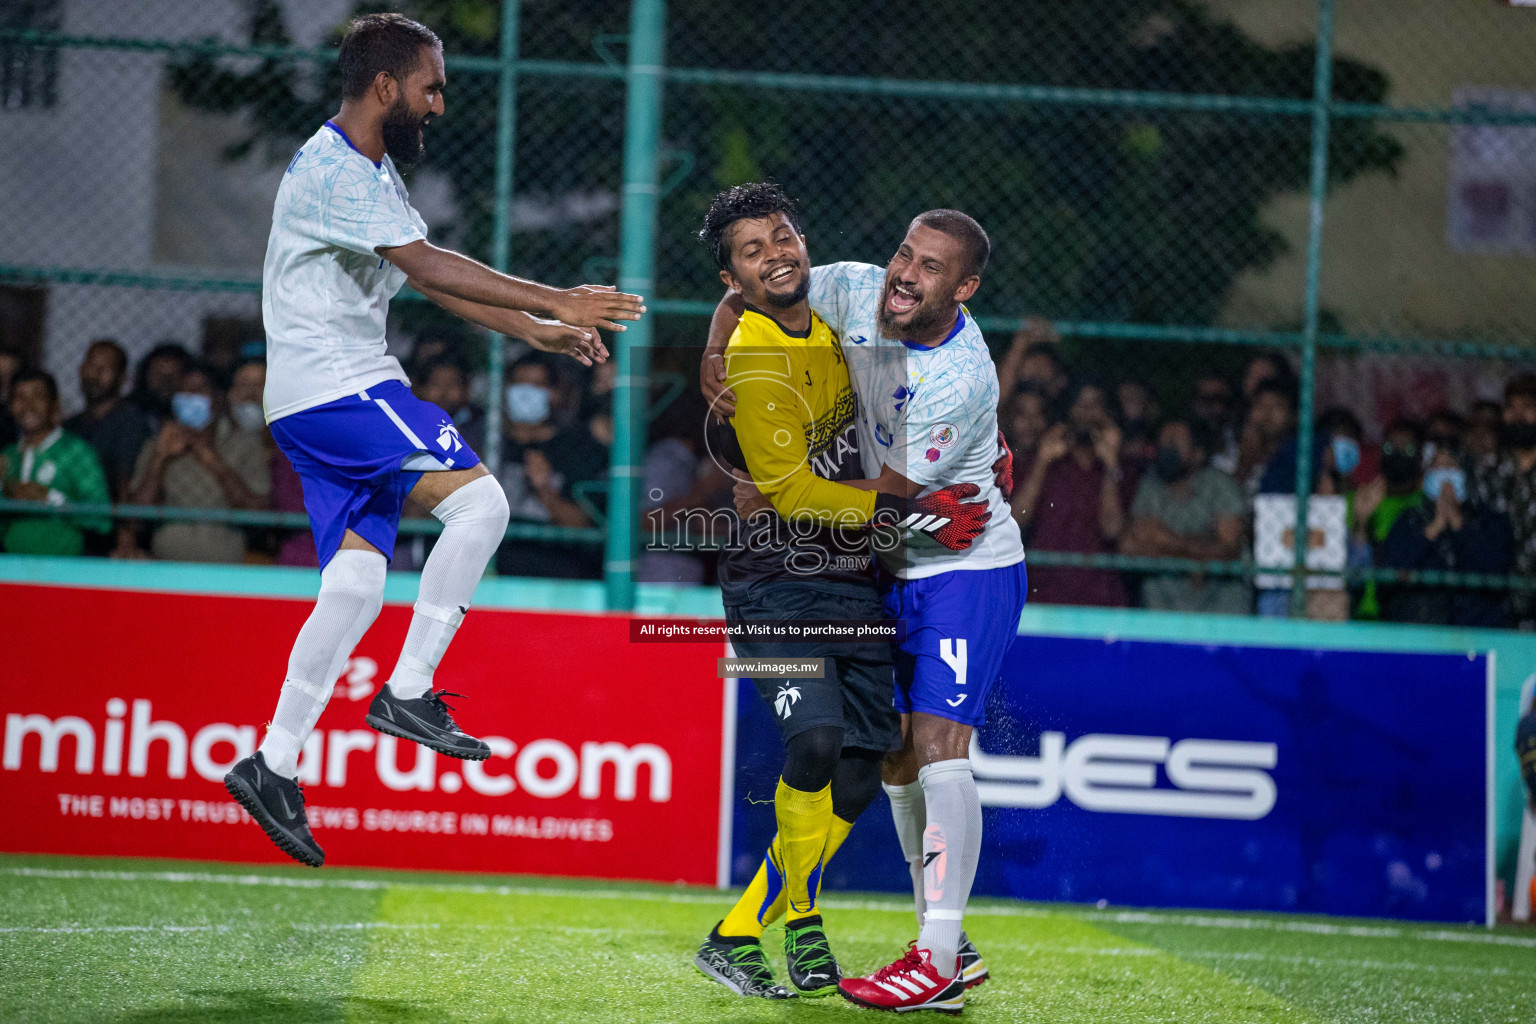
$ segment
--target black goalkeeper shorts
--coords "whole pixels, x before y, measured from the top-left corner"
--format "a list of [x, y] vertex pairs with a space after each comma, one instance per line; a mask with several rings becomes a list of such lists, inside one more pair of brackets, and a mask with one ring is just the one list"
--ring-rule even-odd
[[[785, 741], [810, 729], [834, 726], [844, 729], [843, 746], [883, 752], [900, 748], [900, 718], [893, 705], [894, 685], [893, 649], [890, 643], [841, 643], [825, 641], [781, 641], [740, 639], [731, 642], [737, 658], [824, 658], [825, 678], [754, 678], [760, 696], [772, 709]], [[742, 603], [724, 607], [728, 623], [775, 621], [852, 620], [878, 621], [886, 616], [876, 588], [841, 587], [824, 583], [774, 580], [750, 586]]]

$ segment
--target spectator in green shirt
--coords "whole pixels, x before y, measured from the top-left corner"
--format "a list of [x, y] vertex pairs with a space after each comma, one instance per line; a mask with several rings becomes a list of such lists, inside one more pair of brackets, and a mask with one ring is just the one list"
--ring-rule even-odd
[[[86, 441], [61, 429], [58, 386], [52, 375], [36, 370], [22, 370], [12, 380], [10, 410], [19, 430], [20, 440], [0, 453], [0, 474], [5, 498], [61, 505], [72, 503], [110, 503], [107, 481], [95, 452]], [[8, 553], [43, 555], [78, 556], [84, 549], [84, 530], [105, 534], [110, 528], [110, 520], [97, 517], [25, 516], [5, 520], [0, 547]]]

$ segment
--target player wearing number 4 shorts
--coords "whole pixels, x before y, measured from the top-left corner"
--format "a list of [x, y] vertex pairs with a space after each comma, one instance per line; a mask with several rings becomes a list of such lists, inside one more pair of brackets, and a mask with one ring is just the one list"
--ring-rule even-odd
[[881, 552], [887, 616], [905, 620], [908, 634], [895, 653], [895, 701], [902, 720], [903, 747], [885, 760], [882, 772], [904, 856], [911, 871], [920, 932], [904, 956], [864, 978], [844, 978], [839, 989], [847, 1000], [881, 1010], [961, 1012], [965, 990], [988, 976], [963, 928], [963, 917], [980, 854], [982, 812], [968, 757], [971, 732], [982, 719], [986, 697], [1016, 632], [1027, 589], [1022, 542], [1001, 487], [996, 485], [998, 381], [980, 330], [962, 304], [977, 291], [991, 246], [980, 225], [959, 211], [933, 210], [916, 217], [886, 268], [848, 262], [811, 269], [811, 309], [838, 334], [859, 401], [859, 442], [864, 474], [917, 496], [960, 483], [977, 485], [993, 514], [979, 538], [961, 550], [950, 549], [919, 533]]
[[271, 434], [300, 477], [321, 563], [319, 596], [292, 649], [276, 710], [258, 752], [238, 762], [225, 777], [225, 786], [283, 852], [308, 865], [320, 867], [325, 854], [309, 831], [297, 762], [350, 653], [381, 610], [387, 563], [406, 496], [430, 510], [444, 527], [423, 570], [413, 616], [395, 669], [370, 706], [365, 720], [376, 729], [458, 759], [485, 759], [490, 748], [460, 730], [432, 679], [471, 602], [477, 582], [505, 532], [509, 510], [503, 493], [443, 410], [414, 397], [398, 362], [386, 353], [385, 324], [389, 300], [408, 280], [417, 291], [462, 318], [590, 364], [607, 357], [593, 327], [620, 329], [613, 319], [637, 319], [643, 309], [640, 298], [589, 287], [563, 291], [504, 275], [426, 241], [426, 226], [411, 205], [396, 166], [422, 156], [426, 122], [443, 114], [444, 65], [440, 42], [430, 30], [399, 15], [371, 15], [355, 20], [339, 49], [342, 109], [310, 138], [288, 166], [277, 196], [264, 268], [262, 301], [269, 367], [264, 403]]
[[[870, 549], [871, 526], [921, 523], [939, 543], [963, 548], [980, 532], [990, 513], [982, 503], [965, 501], [977, 487], [945, 488], [913, 500], [861, 477], [854, 396], [837, 339], [806, 303], [810, 265], [793, 205], [776, 185], [744, 185], [717, 195], [701, 233], [719, 264], [723, 281], [744, 297], [747, 308], [730, 335], [724, 358], [737, 402], [728, 422], [711, 421], [708, 435], [711, 453], [739, 477], [748, 476], [767, 498], [742, 514], [742, 533], [721, 553], [721, 584], [728, 623], [881, 619], [882, 613]], [[787, 751], [774, 802], [778, 831], [745, 895], [700, 945], [694, 962], [705, 974], [741, 995], [771, 998], [833, 995], [842, 976], [819, 907], [820, 877], [860, 814], [878, 793], [880, 761], [900, 740], [893, 703], [891, 644], [776, 641], [742, 638], [733, 642], [738, 657], [822, 659], [825, 673], [817, 678], [756, 678], [759, 693], [774, 710]], [[782, 915], [785, 921], [784, 948], [791, 989], [776, 983], [760, 943], [764, 928]]]

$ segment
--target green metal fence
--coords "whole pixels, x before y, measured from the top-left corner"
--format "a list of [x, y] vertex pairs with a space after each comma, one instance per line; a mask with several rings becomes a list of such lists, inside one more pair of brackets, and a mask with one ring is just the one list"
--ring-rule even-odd
[[[515, 272], [561, 284], [603, 280], [646, 295], [653, 315], [619, 338], [605, 529], [513, 523], [508, 536], [604, 545], [606, 592], [613, 608], [632, 606], [641, 503], [639, 492], [652, 369], [687, 376], [720, 287], [694, 232], [713, 191], [739, 181], [772, 176], [802, 201], [815, 258], [884, 261], [913, 212], [942, 204], [962, 207], [986, 224], [997, 252], [974, 308], [999, 358], [1029, 316], [1049, 318], [1079, 374], [1141, 378], [1167, 406], [1185, 399], [1197, 371], [1236, 368], [1256, 346], [1289, 352], [1300, 378], [1298, 497], [1306, 496], [1318, 399], [1375, 401], [1364, 417], [1374, 431], [1396, 406], [1366, 386], [1377, 379], [1433, 379], [1454, 402], [1480, 396], [1533, 353], [1536, 294], [1525, 286], [1536, 233], [1536, 11], [1423, 0], [1408, 18], [1392, 0], [1117, 0], [1095, 4], [1013, 0], [916, 11], [868, 0], [737, 9], [701, 0], [417, 0], [396, 5], [430, 23], [446, 41], [450, 103], [410, 184], [436, 238]], [[288, 155], [335, 106], [334, 45], [346, 4], [315, 22], [317, 4], [69, 1], [17, 5], [0, 22], [0, 285], [40, 322], [12, 316], [0, 343], [33, 351], [67, 386], [90, 338], [115, 335], [138, 354], [165, 336], [187, 341], [217, 319], [243, 331], [257, 315], [264, 218]], [[467, 337], [482, 359], [487, 463], [499, 466], [506, 349], [500, 338]], [[1184, 561], [1042, 551], [1036, 562], [1137, 570], [1190, 568]], [[1524, 576], [1419, 575], [1353, 568], [1348, 577], [1526, 589]], [[391, 338], [453, 329], [420, 300], [396, 302]], [[164, 515], [236, 522], [295, 526], [291, 514], [168, 511]], [[1293, 579], [1301, 576], [1307, 502], [1300, 501]], [[1252, 577], [1250, 562], [1203, 564], [1202, 571]]]

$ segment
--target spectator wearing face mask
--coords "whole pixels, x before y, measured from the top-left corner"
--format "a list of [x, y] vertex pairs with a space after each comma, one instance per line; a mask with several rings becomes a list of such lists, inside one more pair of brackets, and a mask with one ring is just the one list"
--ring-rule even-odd
[[[1480, 468], [1475, 477], [1473, 495], [1478, 503], [1505, 515], [1510, 523], [1515, 547], [1513, 572], [1528, 577], [1536, 575], [1536, 374], [1522, 374], [1510, 380], [1505, 387], [1500, 455], [1493, 465]], [[1512, 621], [1521, 629], [1536, 628], [1536, 594], [1530, 591], [1512, 591], [1508, 597]]]
[[[1418, 502], [1398, 516], [1381, 548], [1380, 563], [1383, 568], [1493, 574], [1508, 574], [1513, 562], [1513, 539], [1507, 517], [1470, 501], [1467, 477], [1457, 450], [1443, 442], [1433, 455], [1423, 479]], [[1398, 584], [1381, 586], [1382, 618], [1390, 621], [1477, 627], [1501, 627], [1506, 624], [1505, 601], [1497, 591]]]
[[1439, 450], [1447, 447], [1464, 454], [1463, 446], [1467, 428], [1466, 420], [1454, 411], [1443, 409], [1431, 415], [1426, 422], [1426, 437], [1423, 455], [1424, 464], [1427, 468]]
[[1322, 440], [1322, 477], [1319, 481], [1318, 493], [1353, 494], [1357, 488], [1356, 475], [1361, 466], [1362, 456], [1363, 426], [1353, 413], [1340, 407], [1331, 407], [1318, 417], [1314, 433]]
[[[1381, 449], [1380, 475], [1357, 489], [1351, 506], [1352, 544], [1362, 545], [1371, 552], [1370, 564], [1379, 565], [1383, 545], [1400, 515], [1419, 503], [1422, 478], [1423, 430], [1416, 421], [1400, 420], [1388, 425]], [[1380, 614], [1379, 589], [1374, 581], [1367, 581], [1354, 617], [1366, 619], [1378, 618]]]
[[[510, 505], [512, 518], [569, 527], [590, 527], [593, 521], [577, 496], [579, 483], [604, 478], [607, 469], [608, 453], [580, 423], [565, 428], [555, 423], [555, 375], [552, 363], [540, 353], [531, 353], [518, 359], [511, 369], [505, 397], [504, 454], [500, 480]], [[498, 555], [498, 572], [509, 575], [597, 577], [601, 572], [601, 550], [592, 546], [518, 542], [507, 542]], [[596, 504], [597, 495], [587, 498]]]
[[158, 431], [163, 424], [174, 420], [171, 402], [180, 385], [181, 377], [196, 364], [190, 353], [182, 345], [172, 342], [162, 342], [143, 357], [136, 370], [134, 388], [128, 397], [150, 420], [151, 431]]
[[[267, 454], [258, 436], [237, 426], [230, 417], [210, 371], [195, 364], [183, 374], [171, 399], [172, 418], [141, 450], [130, 489], [131, 503], [185, 508], [266, 509], [272, 483]], [[205, 522], [166, 522], [154, 528], [149, 549], [154, 558], [183, 561], [237, 563], [246, 559], [246, 533], [237, 527]], [[120, 532], [118, 557], [137, 557], [139, 553], [130, 532]]]
[[[106, 480], [94, 450], [86, 441], [63, 430], [60, 425], [58, 387], [52, 376], [39, 370], [18, 370], [11, 383], [9, 411], [19, 430], [19, 441], [0, 451], [0, 494], [9, 499], [53, 504], [105, 504], [110, 500]], [[86, 533], [101, 536], [110, 532], [110, 521], [104, 518], [35, 517], [0, 518], [0, 549], [15, 554], [74, 556], [86, 552]]]
[[[1219, 443], [1207, 426], [1195, 419], [1174, 417], [1165, 421], [1159, 431], [1157, 454], [1151, 471], [1142, 478], [1131, 511], [1131, 524], [1121, 539], [1121, 551], [1128, 555], [1188, 558], [1210, 561], [1239, 559], [1243, 551], [1245, 502], [1241, 489], [1230, 476], [1207, 465], [1208, 451]], [[1174, 574], [1153, 574], [1143, 579], [1142, 600], [1146, 608], [1175, 611], [1247, 614], [1252, 604], [1246, 583], [1240, 578]]]
[[270, 434], [266, 427], [263, 400], [266, 377], [266, 364], [263, 358], [247, 358], [235, 363], [227, 396], [229, 417], [238, 428], [261, 438], [269, 448], [275, 450], [275, 443], [270, 442]]
[[127, 354], [120, 344], [110, 339], [101, 339], [91, 343], [79, 370], [79, 386], [87, 404], [84, 410], [64, 423], [65, 430], [86, 440], [96, 452], [107, 478], [109, 488], [114, 500], [121, 500], [131, 479], [138, 455], [150, 434], [150, 421], [140, 408], [122, 397], [128, 366]]
[[[1076, 392], [1068, 421], [1049, 428], [1042, 440], [1032, 468], [1010, 500], [1015, 516], [1029, 533], [1029, 545], [1038, 550], [1098, 554], [1115, 552], [1124, 523], [1124, 501], [1121, 488], [1121, 433], [1107, 414], [1107, 394], [1096, 385], [1084, 384]], [[1126, 592], [1120, 573], [1104, 569], [1038, 566], [1031, 569], [1030, 600], [1056, 604], [1125, 606]]]

